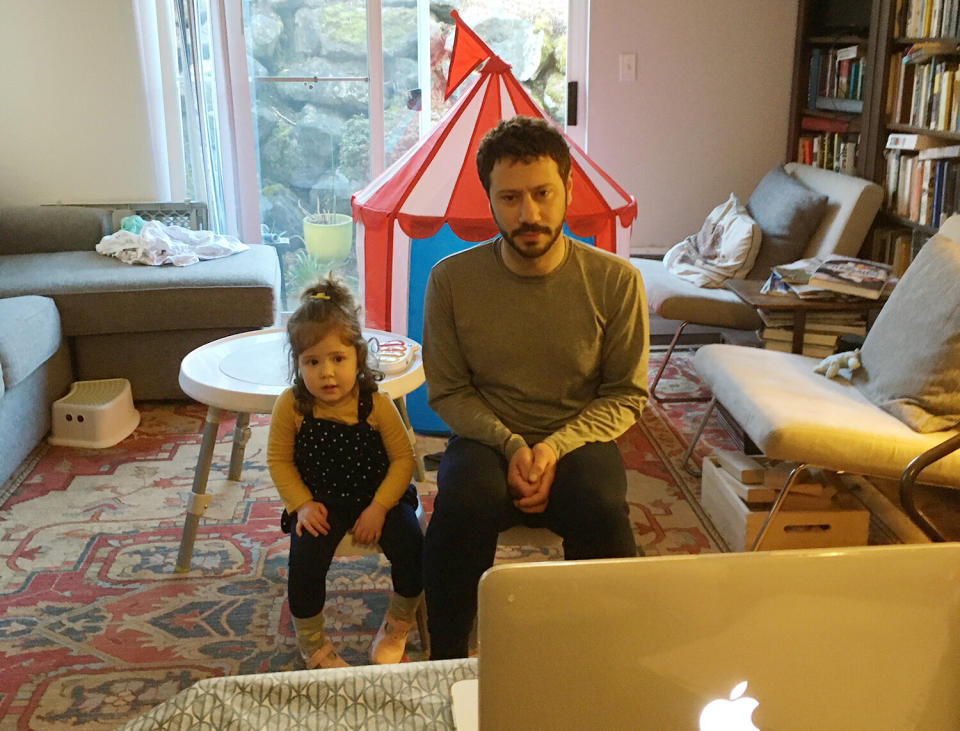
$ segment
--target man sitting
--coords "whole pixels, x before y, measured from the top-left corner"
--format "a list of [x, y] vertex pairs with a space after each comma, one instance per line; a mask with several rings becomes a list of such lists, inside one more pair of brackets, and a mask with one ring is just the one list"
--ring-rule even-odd
[[648, 321], [642, 279], [629, 262], [563, 235], [564, 218], [573, 193], [569, 150], [561, 133], [543, 120], [518, 117], [498, 124], [480, 143], [476, 165], [501, 237], [441, 260], [431, 271], [425, 298], [424, 357], [429, 404], [454, 432], [439, 466], [437, 495], [425, 542], [425, 587], [433, 660], [466, 656], [468, 637], [475, 615], [478, 578], [493, 563], [499, 531], [519, 523], [548, 527], [563, 538], [566, 559], [637, 556], [626, 500], [626, 474], [614, 439], [636, 422], [647, 399]]

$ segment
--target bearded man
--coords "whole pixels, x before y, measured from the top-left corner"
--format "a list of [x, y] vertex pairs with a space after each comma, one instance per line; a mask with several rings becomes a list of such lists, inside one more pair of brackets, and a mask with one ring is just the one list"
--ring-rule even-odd
[[626, 500], [626, 473], [614, 440], [636, 422], [647, 400], [648, 315], [640, 273], [630, 263], [563, 234], [563, 223], [573, 194], [570, 151], [562, 134], [547, 122], [520, 116], [500, 123], [481, 140], [476, 163], [500, 237], [439, 261], [431, 271], [425, 297], [423, 356], [430, 405], [453, 432], [439, 465], [437, 494], [426, 536], [424, 559], [425, 587], [432, 659], [465, 657], [477, 602], [477, 586], [482, 573], [493, 564], [498, 532], [518, 523], [547, 527], [562, 537], [566, 560], [637, 556]]

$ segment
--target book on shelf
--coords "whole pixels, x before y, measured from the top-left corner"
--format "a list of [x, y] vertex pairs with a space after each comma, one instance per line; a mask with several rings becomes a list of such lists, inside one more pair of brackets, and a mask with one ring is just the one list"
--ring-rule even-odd
[[927, 40], [919, 41], [911, 45], [904, 54], [904, 63], [911, 64], [919, 64], [945, 54], [956, 54], [960, 49], [957, 43], [953, 41], [939, 39], [941, 40]]
[[[810, 345], [835, 346], [840, 335], [836, 334], [812, 331], [805, 328], [803, 336], [803, 341], [804, 345]], [[792, 342], [794, 332], [792, 328], [777, 328], [765, 327], [758, 333], [763, 340], [772, 340], [788, 342]]]
[[930, 148], [914, 155], [898, 150], [888, 150], [885, 156], [886, 167], [885, 178], [885, 210], [924, 226], [937, 228], [949, 217], [960, 210], [960, 146], [946, 146], [939, 148]]
[[887, 138], [886, 149], [906, 150], [917, 151], [939, 146], [943, 145], [943, 139], [930, 135], [915, 133], [890, 133]]
[[816, 47], [811, 50], [811, 54], [809, 66], [807, 104], [807, 108], [813, 108], [815, 105], [818, 89], [823, 52], [821, 48]]
[[879, 299], [892, 270], [890, 265], [865, 259], [835, 255], [827, 257], [810, 278], [809, 285], [833, 292], [872, 299]]
[[943, 144], [943, 145], [920, 150], [917, 155], [918, 159], [925, 160], [953, 158], [960, 157], [960, 145], [951, 145]]
[[[807, 344], [805, 342], [802, 347], [802, 354], [809, 357], [824, 358], [835, 353], [835, 346]], [[776, 340], [768, 340], [764, 342], [764, 349], [773, 350], [783, 352], [792, 352], [792, 342]]]
[[820, 132], [845, 134], [852, 131], [850, 120], [846, 118], [819, 116], [814, 115], [803, 115], [800, 126], [802, 130], [815, 131]]
[[892, 211], [896, 210], [896, 198], [898, 187], [901, 153], [897, 150], [887, 150], [884, 155], [886, 164], [885, 173], [884, 198], [884, 209], [888, 211]]
[[850, 99], [833, 96], [818, 96], [816, 100], [815, 107], [817, 109], [835, 111], [841, 111], [851, 113], [862, 113], [863, 109], [863, 101], [858, 99]]

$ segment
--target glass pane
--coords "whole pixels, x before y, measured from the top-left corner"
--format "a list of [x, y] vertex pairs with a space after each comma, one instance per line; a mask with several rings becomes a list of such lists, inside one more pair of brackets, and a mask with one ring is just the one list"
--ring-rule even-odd
[[365, 0], [334, 0], [279, 3], [269, 0], [248, 0], [245, 7], [246, 34], [256, 132], [263, 242], [277, 246], [283, 265], [284, 310], [295, 309], [301, 290], [331, 270], [344, 277], [355, 292], [359, 292], [357, 259], [349, 196], [369, 180], [369, 82], [367, 78], [367, 28]]
[[[457, 7], [461, 17], [493, 51], [512, 67], [511, 71], [541, 109], [558, 124], [565, 125], [566, 103], [566, 67], [568, 0], [462, 0]], [[431, 3], [431, 120], [438, 121], [476, 77], [476, 72], [461, 84], [448, 101], [443, 101], [455, 26], [447, 4]]]
[[384, 147], [388, 167], [418, 141], [421, 104], [419, 84], [419, 64], [417, 16], [418, 0], [399, 0], [391, 4], [384, 3], [382, 9], [382, 27], [384, 66]]
[[[332, 269], [341, 274], [359, 295], [357, 256], [353, 228], [344, 221], [350, 213], [350, 196], [371, 180], [366, 0], [243, 0], [256, 139], [263, 241], [276, 246], [283, 262], [284, 311], [296, 308], [301, 288]], [[383, 141], [387, 166], [416, 144], [421, 132], [439, 120], [456, 98], [442, 102], [454, 28], [449, 6], [424, 0], [393, 0], [382, 3], [384, 75]], [[539, 105], [558, 122], [564, 122], [567, 0], [463, 0], [458, 11], [491, 48], [513, 66], [514, 73]], [[418, 19], [426, 19], [430, 30], [420, 41]], [[423, 125], [420, 118], [428, 107], [430, 123]], [[317, 243], [331, 233], [336, 243]], [[312, 222], [337, 223], [318, 229]], [[428, 78], [430, 90], [423, 95]]]

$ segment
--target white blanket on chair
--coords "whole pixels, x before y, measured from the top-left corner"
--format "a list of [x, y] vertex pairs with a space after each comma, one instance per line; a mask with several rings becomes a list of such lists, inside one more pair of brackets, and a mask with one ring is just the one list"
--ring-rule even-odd
[[197, 231], [174, 225], [167, 225], [157, 221], [146, 221], [138, 235], [124, 229], [103, 237], [96, 247], [98, 253], [115, 257], [128, 264], [164, 265], [186, 266], [203, 260], [224, 257], [250, 248], [233, 237], [219, 234], [209, 231]]
[[663, 261], [666, 270], [700, 287], [720, 288], [727, 279], [745, 277], [752, 267], [761, 243], [761, 230], [732, 192], [729, 199], [709, 213], [699, 232], [678, 243], [665, 254]]

